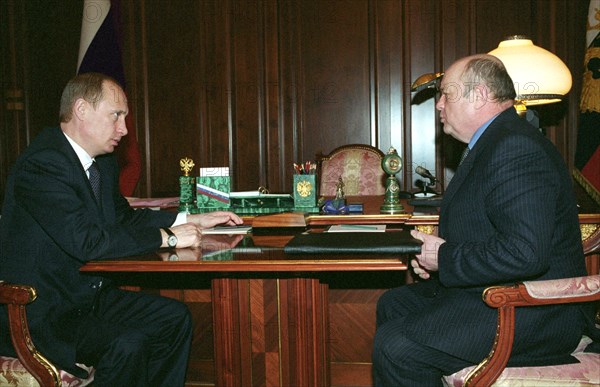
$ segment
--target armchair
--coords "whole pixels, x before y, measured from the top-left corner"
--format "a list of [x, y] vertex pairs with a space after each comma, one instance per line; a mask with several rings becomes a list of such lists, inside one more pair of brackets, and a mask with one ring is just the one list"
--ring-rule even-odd
[[18, 358], [0, 356], [0, 386], [39, 386], [48, 386], [81, 387], [89, 385], [93, 380], [93, 371], [89, 378], [84, 380], [58, 369], [36, 349], [28, 328], [26, 310], [26, 305], [34, 301], [37, 297], [34, 287], [23, 285], [15, 285], [0, 281], [0, 304], [5, 305], [8, 313], [10, 336]]
[[[600, 386], [600, 354], [583, 352], [592, 339], [584, 336], [573, 354], [581, 363], [539, 367], [513, 367], [505, 368], [511, 353], [514, 338], [515, 308], [541, 305], [600, 301], [600, 275], [554, 280], [524, 282], [513, 286], [491, 287], [485, 290], [483, 294], [484, 302], [491, 307], [498, 309], [498, 324], [495, 342], [489, 356], [478, 365], [466, 368], [443, 378], [444, 384], [452, 387], [467, 386], [550, 386]], [[596, 315], [596, 320], [599, 324], [600, 316]]]
[[319, 191], [319, 195], [324, 196], [335, 196], [336, 187], [341, 176], [344, 184], [344, 191], [346, 195], [350, 196], [385, 195], [385, 179], [387, 177], [381, 167], [381, 161], [385, 155], [381, 150], [372, 146], [363, 144], [352, 144], [350, 145], [340, 146], [327, 155], [322, 155], [317, 156], [318, 174], [320, 180]]

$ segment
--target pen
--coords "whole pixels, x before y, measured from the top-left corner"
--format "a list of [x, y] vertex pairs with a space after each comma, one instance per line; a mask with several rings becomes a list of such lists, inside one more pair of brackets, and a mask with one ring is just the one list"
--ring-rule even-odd
[[294, 165], [294, 169], [297, 175], [298, 174], [302, 174], [302, 167], [299, 165], [295, 163], [292, 165]]

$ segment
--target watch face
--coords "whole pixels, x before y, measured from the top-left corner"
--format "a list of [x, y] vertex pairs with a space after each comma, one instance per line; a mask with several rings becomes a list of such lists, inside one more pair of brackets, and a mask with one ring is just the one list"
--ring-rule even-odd
[[178, 241], [177, 237], [174, 235], [172, 235], [168, 237], [167, 242], [169, 247], [175, 247]]

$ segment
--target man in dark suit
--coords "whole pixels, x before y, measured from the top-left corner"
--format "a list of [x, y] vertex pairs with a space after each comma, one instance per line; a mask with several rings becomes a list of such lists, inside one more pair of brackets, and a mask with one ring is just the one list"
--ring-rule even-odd
[[[446, 133], [467, 144], [469, 151], [446, 190], [441, 206], [439, 237], [412, 230], [413, 237], [423, 241], [422, 252], [411, 263], [416, 274], [422, 278], [421, 282], [385, 292], [377, 304], [377, 327], [373, 356], [375, 385], [380, 386], [434, 386], [442, 384], [441, 377], [478, 363], [488, 354], [494, 339], [497, 315], [495, 310], [486, 306], [481, 299], [482, 290], [491, 285], [511, 284], [517, 281], [551, 279], [586, 275], [576, 204], [570, 176], [561, 156], [547, 138], [517, 115], [513, 107], [515, 95], [513, 84], [501, 61], [489, 54], [460, 59], [447, 70], [441, 82], [441, 96], [436, 106]], [[587, 327], [592, 327], [592, 310], [577, 304], [519, 309], [516, 315], [516, 339], [509, 365], [544, 365], [575, 361], [569, 355], [576, 347]]]
[[[79, 268], [88, 261], [147, 253], [162, 247], [192, 247], [200, 244], [201, 229], [219, 224], [236, 225], [243, 221], [231, 212], [216, 212], [204, 215], [191, 215], [145, 210], [133, 210], [119, 192], [117, 164], [113, 152], [127, 132], [125, 124], [127, 101], [121, 87], [112, 79], [101, 74], [90, 73], [76, 76], [68, 83], [62, 95], [60, 113], [60, 128], [45, 129], [19, 157], [9, 176], [0, 224], [0, 280], [31, 285], [37, 289], [38, 299], [28, 306], [29, 325], [36, 347], [57, 366], [78, 376], [85, 377], [87, 373], [75, 363], [95, 367], [95, 386], [183, 386], [191, 340], [192, 323], [189, 312], [184, 304], [174, 300], [152, 295], [120, 290], [105, 278], [81, 274]], [[15, 355], [8, 334], [5, 310], [0, 310], [0, 354]]]

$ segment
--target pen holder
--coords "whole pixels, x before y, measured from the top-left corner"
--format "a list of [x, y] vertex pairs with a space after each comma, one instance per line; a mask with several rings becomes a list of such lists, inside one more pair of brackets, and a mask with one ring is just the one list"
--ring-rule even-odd
[[314, 208], [317, 202], [316, 187], [316, 174], [295, 174], [293, 177], [293, 186], [294, 208]]
[[182, 212], [190, 213], [190, 211], [194, 206], [195, 177], [190, 176], [180, 176], [179, 179], [180, 192], [179, 207], [179, 211]]

